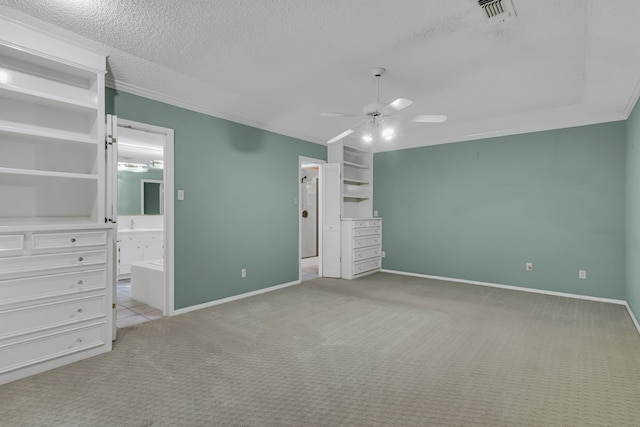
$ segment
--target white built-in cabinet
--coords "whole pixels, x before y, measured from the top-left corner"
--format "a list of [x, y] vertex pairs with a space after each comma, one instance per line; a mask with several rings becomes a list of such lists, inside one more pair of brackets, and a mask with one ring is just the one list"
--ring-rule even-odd
[[[371, 152], [345, 145], [342, 140], [329, 146], [328, 153], [329, 164], [339, 164], [340, 176], [339, 185], [329, 190], [339, 193], [341, 226], [340, 235], [340, 248], [334, 248], [340, 252], [341, 278], [352, 279], [379, 271], [381, 267], [381, 261], [382, 219], [373, 217], [373, 156]], [[329, 248], [328, 252], [335, 250]]]
[[341, 188], [339, 189], [341, 196], [341, 218], [353, 218], [372, 217], [373, 179], [372, 153], [353, 148], [345, 145], [340, 141], [329, 146], [328, 157], [330, 163], [339, 163], [341, 170]]
[[0, 17], [0, 384], [111, 350], [112, 338], [113, 226], [106, 222], [104, 119], [104, 92], [105, 56], [88, 51], [7, 19]]

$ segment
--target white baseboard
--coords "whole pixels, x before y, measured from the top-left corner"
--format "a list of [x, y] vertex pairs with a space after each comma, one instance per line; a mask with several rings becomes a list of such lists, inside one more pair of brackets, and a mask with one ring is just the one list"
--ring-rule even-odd
[[205, 303], [187, 307], [179, 309], [174, 311], [174, 315], [178, 315], [214, 306], [237, 300], [253, 296], [287, 287], [300, 284], [302, 282], [299, 280], [294, 281], [270, 287], [233, 296], [212, 301]]
[[584, 295], [537, 289], [533, 288], [521, 287], [491, 283], [445, 277], [420, 274], [393, 270], [382, 269], [381, 271], [386, 273], [410, 276], [439, 280], [476, 285], [492, 287], [513, 290], [535, 293], [557, 296], [579, 299], [610, 303], [615, 304], [628, 306], [626, 300], [611, 299]]
[[624, 305], [625, 305], [632, 320], [633, 321], [638, 332], [640, 335], [640, 324], [634, 314], [631, 308], [626, 301]]

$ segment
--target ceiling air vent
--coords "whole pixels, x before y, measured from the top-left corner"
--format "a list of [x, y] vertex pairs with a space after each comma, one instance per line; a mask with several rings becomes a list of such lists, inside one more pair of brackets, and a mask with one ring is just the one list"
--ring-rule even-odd
[[511, 0], [479, 0], [478, 2], [480, 6], [485, 12], [487, 18], [490, 23], [499, 22], [503, 22], [507, 19], [516, 16]]

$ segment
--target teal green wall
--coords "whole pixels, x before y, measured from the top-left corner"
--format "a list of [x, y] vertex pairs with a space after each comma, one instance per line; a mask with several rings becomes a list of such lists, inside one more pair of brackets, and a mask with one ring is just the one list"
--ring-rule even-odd
[[[297, 280], [299, 276], [297, 206], [293, 203], [298, 194], [298, 155], [326, 160], [326, 147], [228, 121], [107, 88], [106, 99], [106, 111], [126, 119], [174, 129], [175, 145], [175, 189], [185, 190], [185, 201], [175, 201], [175, 309], [182, 308]], [[241, 268], [247, 268], [247, 278], [240, 279]]]
[[626, 218], [627, 222], [626, 283], [626, 289], [627, 301], [638, 321], [640, 321], [640, 108], [637, 104], [627, 121], [627, 207]]
[[152, 180], [163, 180], [163, 170], [157, 169], [148, 169], [147, 172], [140, 173], [124, 171], [118, 171], [118, 211], [119, 215], [141, 215], [141, 179]]
[[[383, 249], [386, 253], [382, 268], [392, 270], [617, 299], [625, 299], [625, 152], [626, 126], [624, 121], [604, 124], [381, 153], [374, 155], [374, 207], [383, 218]], [[578, 279], [578, 269], [587, 270], [587, 280]], [[525, 271], [525, 262], [533, 262], [533, 272]]]

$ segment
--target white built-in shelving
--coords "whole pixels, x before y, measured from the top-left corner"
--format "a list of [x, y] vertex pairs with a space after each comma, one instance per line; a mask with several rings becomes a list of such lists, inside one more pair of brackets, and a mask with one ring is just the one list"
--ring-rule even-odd
[[381, 218], [373, 218], [373, 156], [372, 152], [345, 145], [343, 140], [329, 146], [328, 153], [329, 162], [340, 164], [340, 179], [341, 187], [334, 190], [340, 192], [341, 206], [341, 229], [340, 248], [335, 248], [341, 252], [341, 277], [347, 279], [353, 279], [381, 270], [381, 239], [382, 222]]
[[351, 218], [368, 217], [372, 216], [372, 181], [373, 177], [372, 166], [372, 153], [347, 146], [340, 142], [329, 146], [329, 162], [341, 164], [341, 178], [342, 184], [341, 193], [342, 205], [341, 214], [342, 218]]
[[22, 218], [25, 224], [42, 221], [54, 224], [57, 217], [61, 223], [68, 223], [68, 218], [82, 218], [82, 222], [97, 222], [104, 217], [104, 176], [105, 158], [102, 143], [104, 128], [104, 56], [83, 52], [75, 46], [63, 51], [48, 51], [48, 47], [55, 47], [62, 42], [41, 39], [37, 46], [39, 37], [28, 37], [27, 30], [16, 23], [8, 21], [1, 32], [5, 39], [0, 41], [0, 199], [7, 202], [0, 204], [0, 226], [4, 223], [18, 224]]
[[113, 315], [113, 226], [105, 223], [106, 158], [104, 144], [104, 93], [105, 55], [94, 53], [0, 16], [0, 201], [0, 334], [0, 383], [8, 382], [108, 351], [111, 347]]

